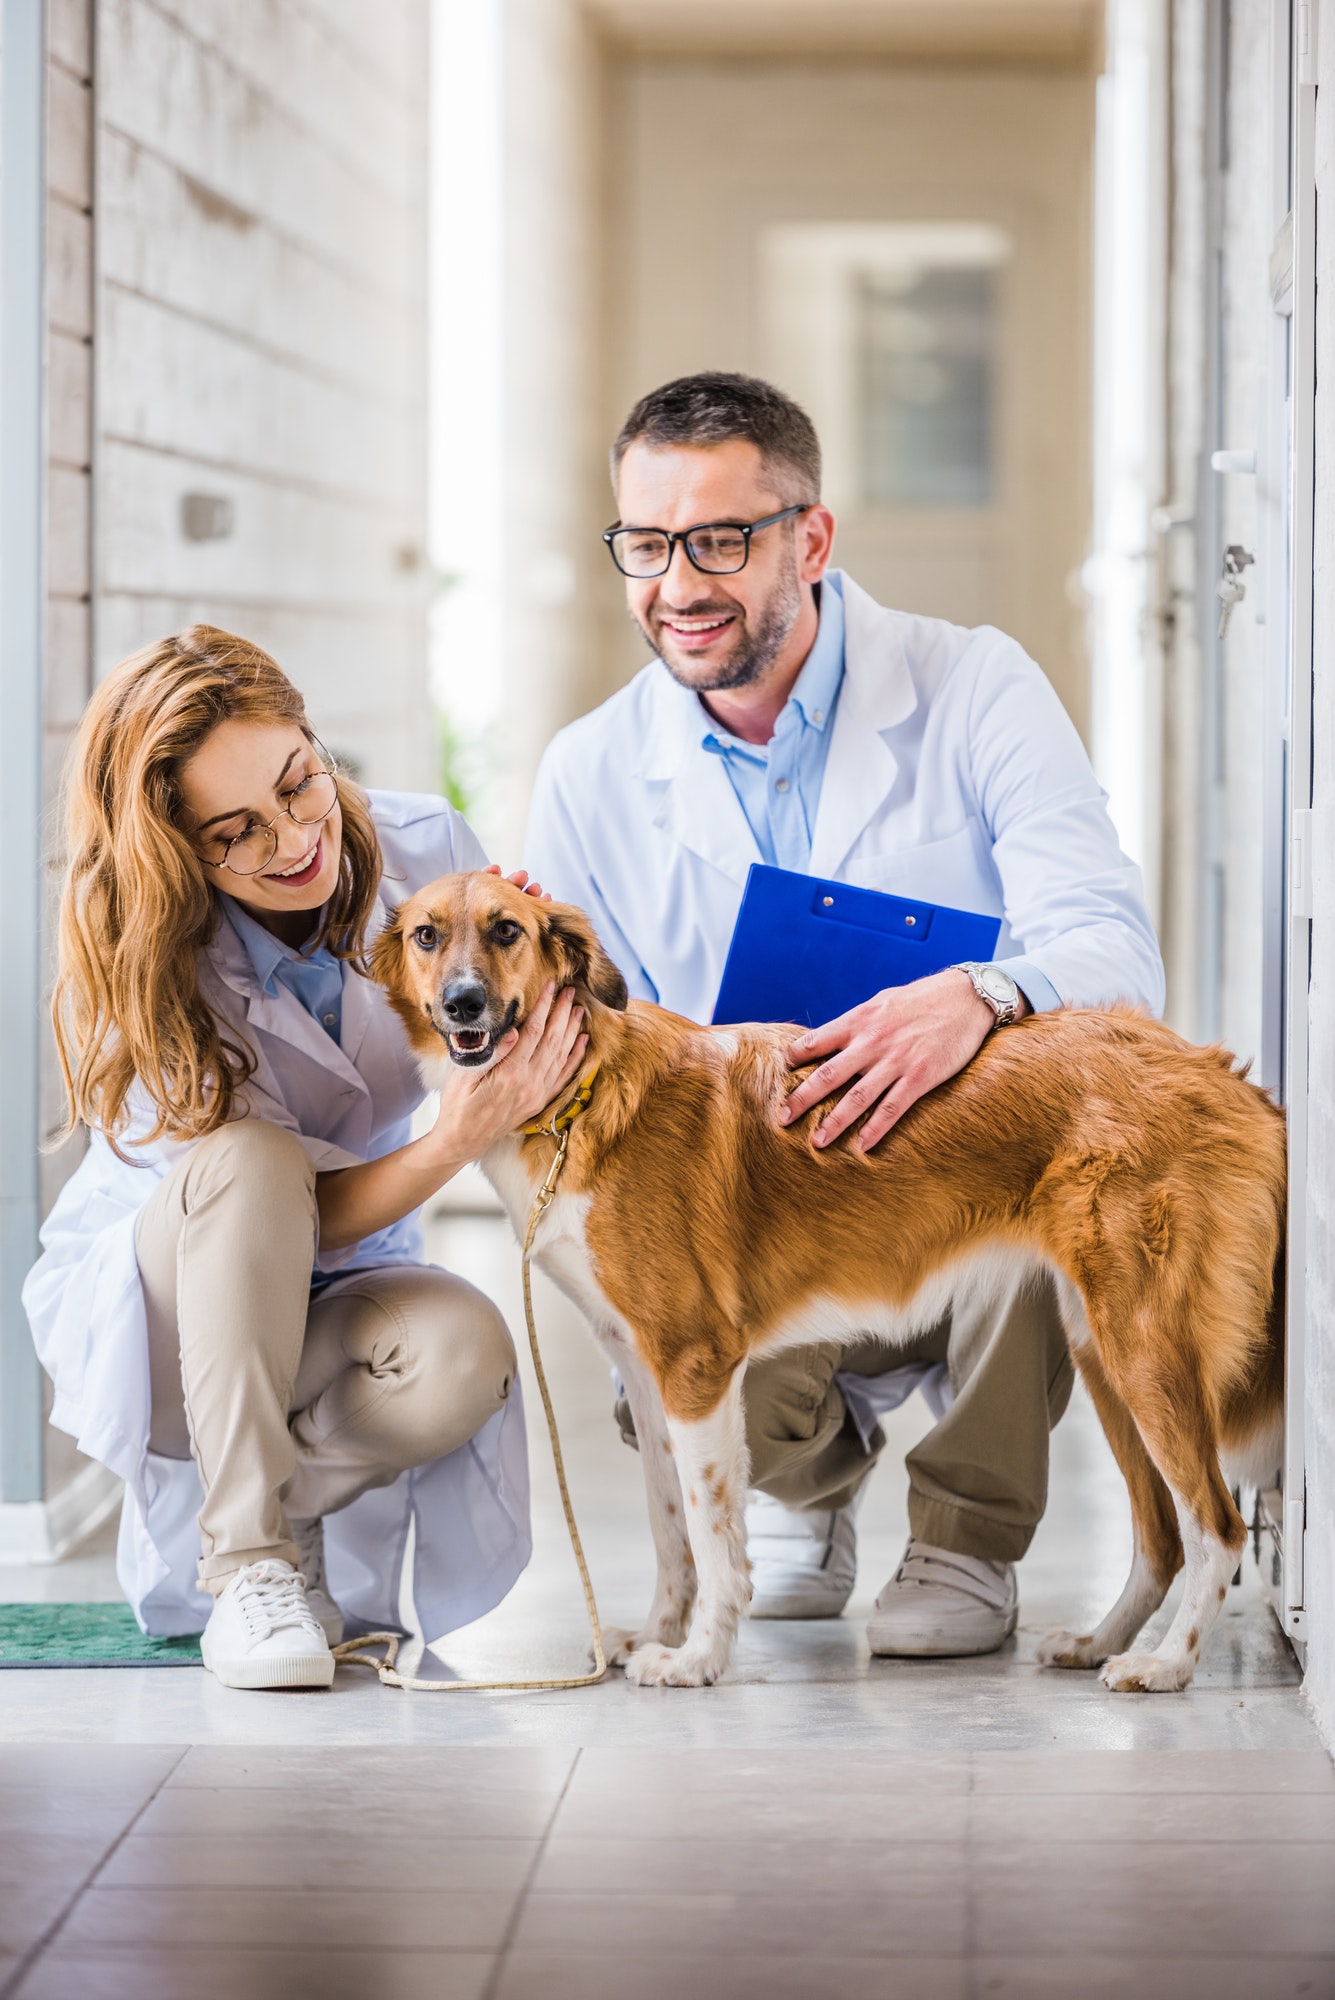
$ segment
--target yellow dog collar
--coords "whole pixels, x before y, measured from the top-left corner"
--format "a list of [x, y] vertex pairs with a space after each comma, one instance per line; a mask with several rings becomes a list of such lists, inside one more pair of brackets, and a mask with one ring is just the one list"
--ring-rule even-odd
[[589, 1106], [599, 1065], [595, 1063], [581, 1077], [575, 1096], [561, 1111], [545, 1122], [540, 1119], [531, 1120], [522, 1127], [523, 1136], [547, 1136], [558, 1140]]

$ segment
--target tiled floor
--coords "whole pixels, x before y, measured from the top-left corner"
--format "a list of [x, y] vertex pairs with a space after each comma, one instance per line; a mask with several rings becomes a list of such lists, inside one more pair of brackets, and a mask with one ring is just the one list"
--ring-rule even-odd
[[[862, 1573], [854, 1609], [836, 1624], [748, 1627], [733, 1679], [712, 1691], [635, 1691], [617, 1677], [597, 1689], [545, 1696], [406, 1696], [344, 1671], [329, 1695], [236, 1695], [196, 1670], [7, 1673], [0, 1677], [0, 2000], [427, 2000], [958, 2000], [983, 1996], [1243, 2000], [1335, 1995], [1335, 1775], [1307, 1720], [1296, 1671], [1251, 1580], [1234, 1594], [1189, 1694], [1114, 1699], [1090, 1677], [1040, 1673], [1033, 1652], [1045, 1625], [1090, 1613], [1117, 1591], [1127, 1554], [1126, 1503], [1087, 1406], [1077, 1403], [1056, 1436], [1050, 1512], [1022, 1570], [1022, 1627], [1013, 1645], [987, 1661], [911, 1665], [869, 1660], [860, 1623], [903, 1542], [902, 1480], [888, 1457], [862, 1515]], [[629, 1621], [646, 1596], [649, 1552], [635, 1457], [615, 1441], [602, 1365], [559, 1301], [543, 1289], [538, 1301], [591, 1562], [608, 1622]], [[507, 1606], [444, 1648], [456, 1671], [520, 1673], [574, 1665], [582, 1655], [579, 1597], [540, 1440], [534, 1437], [539, 1552]], [[489, 1287], [520, 1329], [513, 1249], [496, 1222], [453, 1220], [436, 1252]], [[115, 1593], [105, 1538], [60, 1572], [0, 1573], [0, 1595]], [[910, 1408], [895, 1421], [900, 1455], [925, 1419]]]

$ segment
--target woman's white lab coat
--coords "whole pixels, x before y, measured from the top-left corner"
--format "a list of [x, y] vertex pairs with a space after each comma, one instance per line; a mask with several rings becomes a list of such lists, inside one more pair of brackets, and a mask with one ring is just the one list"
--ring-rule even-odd
[[[117, 1557], [119, 1578], [144, 1630], [169, 1636], [201, 1630], [213, 1602], [197, 1588], [199, 1482], [195, 1463], [149, 1452], [150, 1392], [146, 1320], [134, 1245], [136, 1212], [186, 1148], [172, 1141], [127, 1148], [141, 1164], [125, 1164], [96, 1136], [83, 1161], [60, 1195], [42, 1232], [43, 1255], [28, 1277], [23, 1296], [40, 1357], [56, 1388], [51, 1421], [127, 1482]], [[331, 1585], [354, 1630], [398, 1623], [397, 1582], [410, 1522], [415, 1524], [414, 1597], [423, 1628], [434, 1637], [483, 1615], [507, 1593], [529, 1558], [528, 1477], [522, 1404], [517, 1385], [506, 1405], [465, 1447], [367, 1494], [326, 1523], [326, 1549]], [[340, 1041], [336, 1043], [283, 985], [264, 992], [237, 932], [223, 922], [205, 957], [203, 991], [216, 1012], [244, 1035], [259, 1062], [246, 1094], [252, 1114], [296, 1132], [319, 1171], [377, 1159], [405, 1143], [423, 1091], [401, 1027], [379, 987], [351, 972], [345, 977]], [[442, 873], [485, 866], [485, 855], [461, 816], [438, 797], [372, 792], [371, 802], [386, 867], [370, 936], [393, 905]], [[323, 1271], [426, 1261], [417, 1214], [350, 1247], [318, 1256]]]

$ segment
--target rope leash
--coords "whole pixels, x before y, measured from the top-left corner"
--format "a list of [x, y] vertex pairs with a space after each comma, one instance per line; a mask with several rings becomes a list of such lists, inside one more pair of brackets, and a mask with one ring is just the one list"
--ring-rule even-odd
[[[522, 1253], [523, 1300], [530, 1348], [544, 1408], [551, 1450], [570, 1542], [581, 1580], [594, 1649], [594, 1670], [572, 1677], [509, 1681], [423, 1679], [399, 1674], [394, 1666], [402, 1639], [395, 1633], [371, 1633], [331, 1648], [337, 1663], [372, 1667], [383, 1685], [424, 1692], [509, 1691], [554, 1691], [587, 1687], [601, 1682], [607, 1671], [602, 1632], [592, 1584], [569, 1493], [556, 1417], [540, 1351], [531, 1296], [531, 1251], [537, 1225], [550, 1204], [566, 1160], [571, 1126], [588, 1101], [593, 1078], [589, 1075], [569, 1112], [553, 1118], [549, 1127], [530, 1127], [525, 1130], [548, 1132], [557, 1140], [557, 1153], [530, 1211]], [[383, 1656], [362, 1649], [383, 1645]]]

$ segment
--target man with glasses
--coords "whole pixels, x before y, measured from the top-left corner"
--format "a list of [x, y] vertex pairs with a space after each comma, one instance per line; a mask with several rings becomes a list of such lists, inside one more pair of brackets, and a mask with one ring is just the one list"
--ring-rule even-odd
[[[634, 995], [709, 1021], [750, 864], [757, 861], [1001, 917], [997, 962], [952, 969], [886, 992], [793, 1042], [792, 1064], [821, 1064], [789, 1100], [788, 1118], [841, 1090], [815, 1141], [827, 1145], [865, 1115], [854, 1145], [874, 1147], [918, 1098], [964, 1068], [988, 1035], [1033, 1009], [1127, 1001], [1160, 1011], [1163, 971], [1136, 868], [1122, 853], [1079, 738], [1041, 670], [1002, 632], [887, 611], [829, 563], [835, 522], [820, 500], [820, 446], [806, 413], [768, 383], [716, 372], [672, 381], [636, 404], [612, 448], [619, 519], [604, 537], [625, 583], [629, 611], [656, 657], [627, 686], [552, 741], [536, 781], [525, 861], [552, 893], [587, 909]], [[868, 1626], [874, 1653], [960, 1656], [996, 1650], [1017, 1624], [1015, 1566], [1046, 1504], [1049, 1431], [1069, 1399], [1071, 1368], [1052, 1284], [997, 1272], [957, 1293], [946, 1314], [890, 1366], [879, 1342], [826, 1343], [753, 1363], [743, 1388], [754, 1492], [747, 1513], [755, 1617], [839, 1616], [855, 1584], [855, 1504], [885, 1439], [877, 1420], [921, 1383], [939, 1421], [908, 1457], [910, 1543]]]

